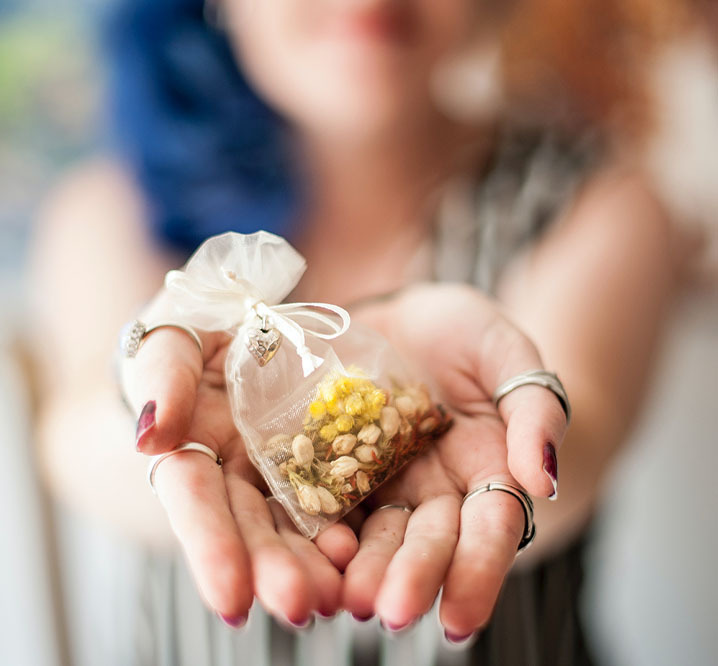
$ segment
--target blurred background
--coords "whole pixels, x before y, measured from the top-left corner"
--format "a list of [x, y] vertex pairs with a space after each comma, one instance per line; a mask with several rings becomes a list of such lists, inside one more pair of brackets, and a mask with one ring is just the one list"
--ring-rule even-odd
[[[102, 65], [97, 43], [96, 20], [103, 3], [86, 0], [0, 0], [0, 321], [0, 421], [3, 461], [0, 467], [0, 513], [2, 529], [0, 559], [0, 664], [46, 666], [71, 663], [74, 638], [67, 633], [64, 615], [72, 604], [72, 590], [60, 580], [53, 505], [44, 493], [35, 472], [32, 432], [33, 388], [31, 368], [23, 342], [28, 295], [24, 275], [24, 261], [36, 211], [50, 187], [65, 167], [102, 150]], [[595, 647], [604, 665], [718, 664], [718, 533], [716, 529], [718, 449], [718, 289], [712, 276], [710, 254], [705, 269], [679, 300], [645, 413], [606, 488], [598, 537], [589, 562], [590, 585], [584, 604]], [[654, 67], [661, 126], [651, 151], [651, 167], [683, 223], [716, 231], [718, 211], [718, 56], [707, 40], [691, 37], [667, 47], [663, 58]]]

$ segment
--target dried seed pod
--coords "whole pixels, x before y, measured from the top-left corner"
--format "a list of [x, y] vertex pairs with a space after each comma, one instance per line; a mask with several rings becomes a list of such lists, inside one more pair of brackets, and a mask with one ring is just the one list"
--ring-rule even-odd
[[341, 509], [341, 505], [339, 503], [328, 489], [322, 486], [315, 487], [316, 488], [320, 503], [322, 513], [330, 515], [337, 513]]
[[367, 494], [370, 490], [370, 484], [368, 475], [364, 471], [360, 470], [356, 474], [356, 483], [358, 490], [363, 494]]
[[375, 444], [382, 433], [381, 429], [373, 423], [369, 423], [362, 427], [357, 436], [358, 440], [366, 444]]
[[421, 421], [417, 431], [421, 434], [427, 434], [434, 431], [439, 425], [439, 421], [436, 417], [430, 416]]
[[319, 494], [317, 488], [303, 483], [296, 488], [297, 497], [302, 508], [308, 515], [318, 515], [321, 510], [321, 503]]
[[334, 476], [347, 478], [355, 474], [358, 469], [358, 462], [354, 457], [348, 456], [342, 456], [331, 463], [331, 472]]
[[375, 446], [369, 445], [359, 445], [354, 451], [355, 456], [358, 461], [364, 463], [368, 463], [375, 462], [375, 459], [378, 459], [379, 455], [378, 451]]
[[380, 422], [381, 429], [388, 440], [395, 436], [398, 431], [400, 423], [400, 418], [399, 413], [395, 407], [389, 406], [381, 409]]
[[357, 436], [350, 434], [340, 436], [335, 439], [332, 445], [332, 448], [335, 453], [340, 456], [346, 455], [352, 452], [357, 442]]
[[413, 418], [416, 414], [416, 404], [412, 398], [408, 395], [403, 395], [395, 398], [395, 407], [404, 418]]
[[297, 463], [301, 466], [305, 467], [311, 464], [311, 463], [314, 458], [314, 448], [311, 439], [305, 435], [301, 434], [296, 436], [295, 436], [292, 442], [292, 452]]

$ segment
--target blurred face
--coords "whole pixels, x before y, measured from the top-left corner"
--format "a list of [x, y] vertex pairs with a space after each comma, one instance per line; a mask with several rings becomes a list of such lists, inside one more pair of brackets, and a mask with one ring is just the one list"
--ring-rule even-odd
[[268, 102], [302, 129], [358, 137], [395, 130], [405, 124], [432, 113], [431, 77], [436, 67], [471, 40], [480, 26], [479, 0], [224, 0], [230, 36], [244, 71]]

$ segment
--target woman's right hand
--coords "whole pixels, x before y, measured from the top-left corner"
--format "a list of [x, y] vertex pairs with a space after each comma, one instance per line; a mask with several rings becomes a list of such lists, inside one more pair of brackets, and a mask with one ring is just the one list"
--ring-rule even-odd
[[[203, 353], [188, 334], [176, 328], [162, 327], [146, 336], [135, 358], [121, 361], [122, 384], [128, 400], [138, 416], [137, 449], [143, 453], [153, 455], [169, 451], [184, 442], [198, 442], [211, 448], [224, 460], [221, 468], [208, 456], [191, 450], [167, 458], [156, 468], [155, 489], [182, 546], [197, 585], [207, 604], [234, 627], [244, 623], [255, 595], [265, 609], [279, 621], [302, 626], [314, 611], [326, 616], [336, 613], [341, 601], [341, 572], [357, 551], [356, 535], [342, 522], [324, 531], [314, 542], [300, 535], [277, 502], [267, 502], [263, 481], [249, 459], [233, 421], [225, 383], [224, 364], [230, 338], [222, 333], [199, 333], [203, 344]], [[140, 318], [148, 324], [169, 320], [163, 291]]]

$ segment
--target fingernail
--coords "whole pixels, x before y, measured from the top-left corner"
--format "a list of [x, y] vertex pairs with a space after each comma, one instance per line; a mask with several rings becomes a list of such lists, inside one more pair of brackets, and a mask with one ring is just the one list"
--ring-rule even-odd
[[547, 443], [544, 447], [543, 452], [543, 470], [551, 481], [554, 489], [552, 494], [547, 498], [552, 501], [557, 499], [557, 461], [555, 448], [551, 443]]
[[446, 639], [450, 644], [455, 645], [462, 645], [468, 642], [475, 636], [475, 632], [472, 632], [466, 635], [458, 635], [445, 630], [444, 635]]
[[236, 616], [227, 616], [217, 613], [217, 616], [227, 625], [232, 628], [238, 628], [244, 625], [247, 621], [247, 617], [242, 615]]
[[380, 623], [384, 630], [390, 633], [397, 633], [403, 631], [412, 626], [413, 622], [402, 624], [396, 624], [388, 622], [382, 620]]
[[154, 400], [150, 400], [143, 406], [137, 423], [136, 432], [136, 447], [139, 452], [142, 446], [141, 441], [145, 434], [155, 425], [156, 403]]
[[315, 617], [311, 616], [300, 622], [296, 621], [293, 621], [286, 617], [286, 623], [290, 626], [295, 629], [303, 630], [308, 628], [314, 624], [314, 618]]
[[366, 622], [370, 620], [374, 617], [374, 613], [364, 616], [358, 615], [352, 613], [352, 617], [357, 621], [362, 622]]

